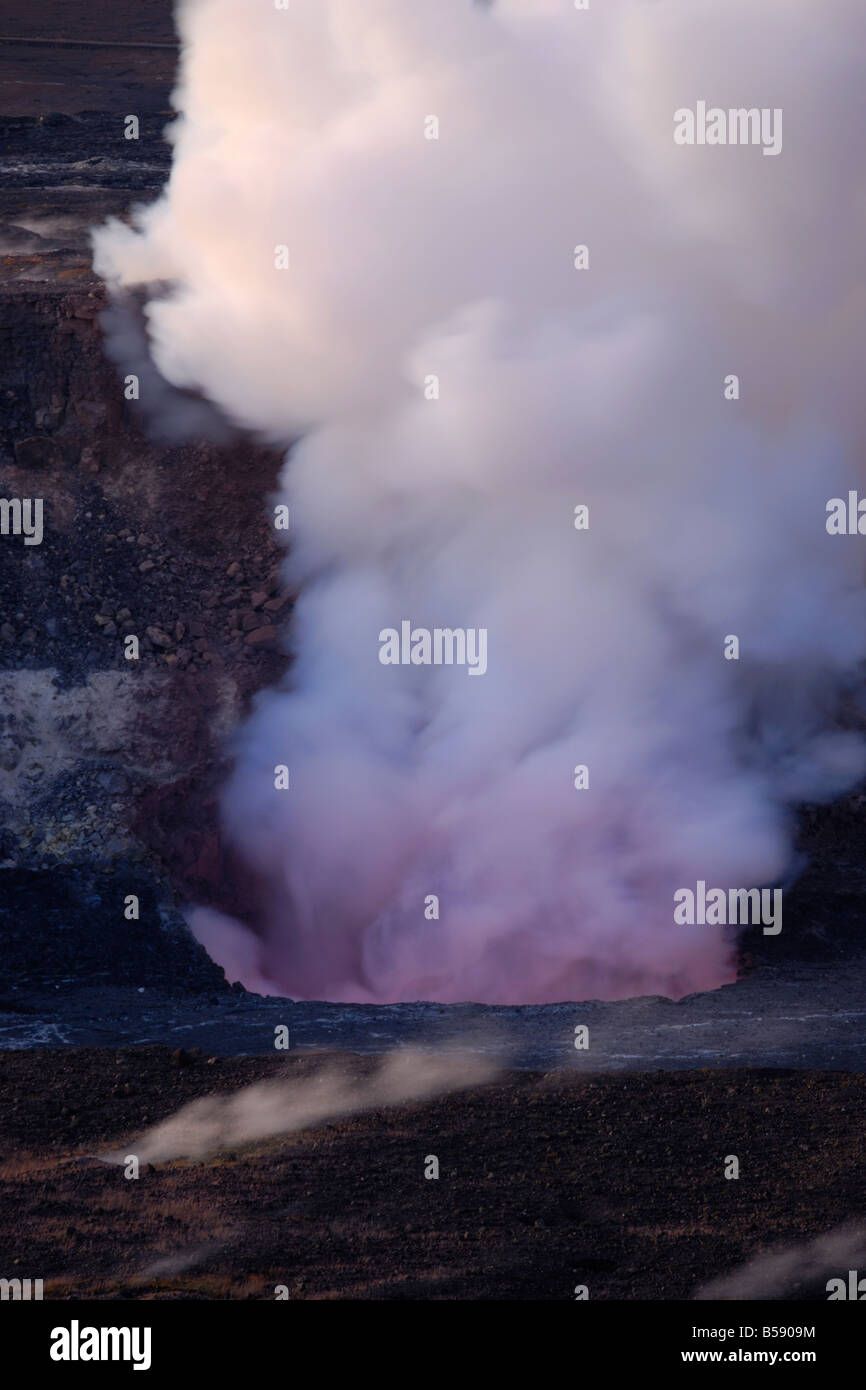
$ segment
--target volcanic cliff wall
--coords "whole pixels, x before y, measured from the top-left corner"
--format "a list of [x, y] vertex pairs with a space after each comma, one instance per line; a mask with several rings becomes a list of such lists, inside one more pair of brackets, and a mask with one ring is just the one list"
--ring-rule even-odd
[[[113, 115], [7, 118], [2, 131], [12, 155], [12, 176], [0, 202], [0, 493], [7, 500], [42, 502], [42, 537], [37, 545], [11, 530], [0, 538], [0, 858], [8, 934], [26, 916], [29, 928], [5, 954], [4, 981], [26, 968], [21, 953], [59, 902], [87, 917], [102, 908], [117, 921], [111, 878], [125, 894], [138, 890], [164, 913], [177, 901], [233, 897], [219, 838], [216, 797], [229, 754], [225, 739], [257, 688], [277, 680], [285, 664], [278, 637], [292, 606], [279, 581], [280, 549], [266, 510], [281, 455], [247, 440], [159, 445], [145, 422], [147, 380], [143, 378], [139, 402], [127, 400], [122, 372], [106, 357], [102, 321], [107, 294], [91, 270], [87, 229], [96, 221], [155, 194], [168, 165], [161, 133], [168, 112], [151, 118], [143, 143], [123, 142]], [[127, 659], [129, 635], [138, 638], [138, 659]]]

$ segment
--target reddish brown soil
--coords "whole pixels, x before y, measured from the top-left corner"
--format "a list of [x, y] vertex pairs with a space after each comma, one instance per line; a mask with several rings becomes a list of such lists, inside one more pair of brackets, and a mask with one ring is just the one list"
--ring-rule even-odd
[[[0, 1054], [0, 1207], [0, 1270], [7, 1277], [43, 1277], [46, 1298], [271, 1298], [282, 1283], [293, 1298], [571, 1299], [575, 1284], [587, 1284], [592, 1298], [681, 1299], [769, 1245], [807, 1239], [865, 1211], [866, 1076], [848, 1074], [757, 1071], [637, 1074], [597, 1077], [511, 1073], [502, 1081], [421, 1104], [369, 1113], [197, 1164], [176, 1161], [143, 1170], [138, 1182], [125, 1179], [121, 1168], [80, 1161], [114, 1141], [120, 1143], [194, 1097], [286, 1071], [301, 1078], [322, 1064], [317, 1057], [174, 1060], [166, 1048]], [[722, 1162], [729, 1153], [740, 1158], [741, 1179], [725, 1181]], [[344, 1057], [345, 1068], [358, 1077], [377, 1064], [371, 1059]], [[439, 1181], [422, 1176], [427, 1154], [440, 1158]], [[807, 1287], [798, 1296], [827, 1297]]]

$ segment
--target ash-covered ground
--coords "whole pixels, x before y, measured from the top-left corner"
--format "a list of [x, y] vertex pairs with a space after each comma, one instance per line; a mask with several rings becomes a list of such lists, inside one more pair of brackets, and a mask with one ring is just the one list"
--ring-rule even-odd
[[[88, 227], [155, 195], [167, 174], [173, 49], [57, 48], [0, 43], [5, 80], [0, 126], [10, 170], [0, 197], [0, 311], [4, 317], [0, 461], [6, 494], [44, 496], [51, 525], [42, 547], [3, 542], [0, 565], [0, 1115], [3, 1222], [0, 1274], [45, 1277], [47, 1297], [271, 1297], [281, 1283], [296, 1297], [571, 1298], [575, 1283], [590, 1283], [593, 1297], [683, 1298], [767, 1245], [817, 1234], [863, 1212], [866, 874], [863, 868], [864, 799], [856, 795], [834, 808], [803, 808], [798, 838], [804, 871], [786, 894], [783, 934], [742, 938], [738, 984], [682, 1000], [579, 1001], [526, 1009], [436, 1005], [352, 1006], [258, 998], [228, 983], [186, 930], [182, 909], [191, 901], [241, 909], [244, 887], [219, 835], [217, 801], [227, 764], [226, 738], [255, 695], [286, 667], [277, 633], [292, 609], [262, 512], [280, 454], [246, 439], [159, 445], [124, 399], [117, 369], [102, 354], [103, 288], [89, 267]], [[92, 1157], [193, 1100], [280, 1073], [302, 1079], [325, 1052], [338, 1054], [350, 1078], [404, 1043], [471, 1048], [503, 1069], [488, 1085], [402, 1108], [383, 1108], [194, 1164], [152, 1166], [135, 1185]], [[169, 3], [103, 5], [26, 7], [14, 0], [3, 23], [7, 35], [171, 43]], [[141, 632], [143, 660], [131, 672], [120, 647], [123, 630]], [[744, 1178], [725, 1183], [721, 1160], [740, 1154]], [[288, 1026], [292, 1050], [274, 1055], [275, 1028]], [[428, 1153], [442, 1161], [437, 1184], [422, 1178]], [[122, 138], [127, 114], [139, 114], [140, 140]], [[589, 1050], [574, 1050], [574, 1028], [589, 1026]], [[139, 918], [123, 914], [129, 894], [139, 898]], [[862, 709], [853, 704], [845, 719], [861, 727]]]
[[[143, 1165], [135, 1182], [95, 1156], [122, 1139], [135, 1154], [135, 1135], [194, 1099], [280, 1077], [301, 1088], [317, 1073], [318, 1058], [228, 1058], [150, 1048], [66, 1050], [46, 1068], [35, 1052], [0, 1055], [2, 1147], [0, 1269], [45, 1280], [44, 1298], [273, 1299], [279, 1285], [294, 1299], [573, 1299], [579, 1285], [594, 1299], [690, 1299], [709, 1281], [736, 1269], [762, 1248], [801, 1244], [864, 1208], [866, 1078], [846, 1073], [724, 1070], [586, 1077], [523, 1071], [432, 1100], [367, 1112], [262, 1143], [228, 1147], [198, 1162], [179, 1160]], [[825, 1299], [824, 1282], [804, 1265], [790, 1280], [787, 1297]], [[374, 1061], [343, 1055], [342, 1072], [360, 1087]], [[722, 1162], [729, 1153], [740, 1156], [741, 1180], [725, 1181]], [[429, 1156], [439, 1159], [439, 1179], [423, 1176]]]

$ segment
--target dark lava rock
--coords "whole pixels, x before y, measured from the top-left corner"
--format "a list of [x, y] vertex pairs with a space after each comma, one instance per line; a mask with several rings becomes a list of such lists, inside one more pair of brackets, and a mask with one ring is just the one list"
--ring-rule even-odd
[[58, 462], [59, 452], [56, 442], [52, 438], [38, 436], [18, 441], [14, 447], [16, 462], [20, 467], [38, 469], [52, 466]]
[[[93, 985], [101, 982], [157, 990], [166, 995], [228, 992], [224, 974], [192, 936], [179, 913], [160, 899], [155, 880], [138, 866], [121, 867], [111, 874], [98, 864], [57, 867], [49, 873], [18, 869], [0, 870], [0, 1003], [20, 1008], [22, 993], [55, 985]], [[139, 899], [139, 920], [126, 919], [125, 902], [132, 894]]]

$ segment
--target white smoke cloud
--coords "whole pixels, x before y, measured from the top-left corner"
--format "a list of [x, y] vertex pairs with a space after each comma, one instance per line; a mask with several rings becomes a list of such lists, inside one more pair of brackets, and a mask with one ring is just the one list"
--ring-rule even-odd
[[[778, 881], [790, 861], [789, 812], [796, 800], [832, 797], [863, 775], [862, 745], [831, 730], [833, 700], [866, 651], [859, 542], [826, 535], [825, 502], [856, 485], [863, 441], [864, 273], [863, 87], [859, 72], [866, 20], [861, 0], [732, 0], [723, 7], [689, 0], [621, 0], [580, 12], [562, 1], [294, 0], [287, 11], [230, 0], [194, 0], [179, 11], [184, 51], [168, 191], [131, 229], [114, 222], [95, 236], [97, 270], [116, 286], [158, 285], [146, 313], [155, 363], [173, 385], [201, 391], [239, 424], [295, 446], [281, 480], [293, 525], [288, 577], [304, 589], [295, 611], [291, 684], [264, 697], [243, 733], [224, 809], [228, 831], [271, 887], [268, 915], [252, 940], [254, 977], [299, 998], [529, 1002], [654, 992], [678, 995], [731, 980], [731, 941], [720, 928], [674, 926], [672, 891], [697, 880], [742, 887]], [[378, 633], [406, 618], [418, 625], [488, 629], [488, 673], [472, 681], [461, 668], [380, 666]], [[673, 112], [699, 102], [783, 110], [783, 152], [769, 159], [756, 147], [677, 147]], [[273, 790], [274, 764], [290, 765], [291, 791]], [[726, 374], [740, 375], [742, 399], [723, 399]], [[572, 788], [575, 764], [590, 766], [590, 790]], [[727, 634], [740, 637], [741, 661], [722, 659]], [[426, 895], [440, 895], [441, 920], [424, 919]], [[573, 529], [575, 505], [590, 507], [590, 530]], [[590, 269], [574, 270], [575, 245], [589, 246]], [[274, 269], [275, 246], [289, 246], [290, 269]], [[440, 399], [424, 398], [428, 375], [439, 375]], [[440, 119], [439, 140], [424, 139], [429, 115]]]
[[202, 1159], [217, 1152], [303, 1130], [338, 1118], [388, 1106], [416, 1102], [490, 1081], [498, 1071], [491, 1059], [466, 1051], [434, 1052], [405, 1047], [388, 1054], [370, 1074], [359, 1078], [342, 1070], [339, 1064], [324, 1065], [311, 1076], [263, 1081], [228, 1094], [199, 1097], [122, 1149], [101, 1156], [105, 1161], [123, 1164], [131, 1152], [142, 1162], [163, 1162], [179, 1158]]
[[804, 1297], [804, 1286], [826, 1285], [829, 1278], [842, 1279], [847, 1291], [849, 1269], [861, 1270], [866, 1262], [866, 1227], [850, 1222], [806, 1242], [777, 1247], [757, 1255], [734, 1271], [704, 1285], [693, 1296], [699, 1300], [732, 1300], [777, 1299], [799, 1295]]

